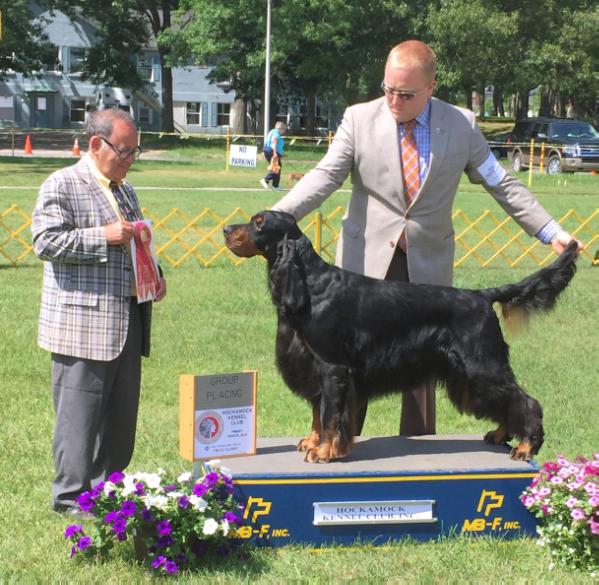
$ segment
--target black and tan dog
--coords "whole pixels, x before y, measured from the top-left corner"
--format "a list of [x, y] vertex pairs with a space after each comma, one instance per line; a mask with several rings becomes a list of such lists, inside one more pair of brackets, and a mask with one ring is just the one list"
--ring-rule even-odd
[[254, 216], [248, 224], [227, 226], [224, 230], [226, 245], [239, 257], [262, 255], [267, 259], [270, 291], [278, 313], [276, 356], [278, 367], [286, 384], [295, 392], [311, 402], [313, 409], [312, 433], [298, 444], [308, 462], [324, 462], [346, 456], [351, 449], [354, 432], [354, 417], [362, 403], [377, 395], [414, 388], [429, 380], [437, 380], [444, 385], [452, 402], [459, 411], [494, 421], [499, 427], [485, 435], [485, 441], [498, 445], [518, 436], [520, 443], [510, 451], [512, 459], [527, 460], [538, 452], [543, 442], [542, 407], [518, 385], [509, 363], [508, 350], [492, 303], [501, 303], [504, 312], [515, 311], [526, 314], [550, 309], [575, 274], [576, 242], [550, 265], [516, 284], [478, 290], [383, 281], [349, 272], [328, 264], [319, 257], [290, 214], [266, 210]]

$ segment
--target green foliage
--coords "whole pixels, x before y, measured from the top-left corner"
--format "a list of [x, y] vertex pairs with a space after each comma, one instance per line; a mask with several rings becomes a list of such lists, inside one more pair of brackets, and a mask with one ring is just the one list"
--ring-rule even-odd
[[[2, 31], [2, 37], [0, 41], [0, 80], [4, 79], [8, 70], [30, 74], [47, 68], [49, 63], [56, 59], [57, 55], [43, 31], [45, 20], [35, 14], [30, 2], [26, 0], [0, 0], [0, 7]], [[44, 5], [43, 1], [38, 3]]]

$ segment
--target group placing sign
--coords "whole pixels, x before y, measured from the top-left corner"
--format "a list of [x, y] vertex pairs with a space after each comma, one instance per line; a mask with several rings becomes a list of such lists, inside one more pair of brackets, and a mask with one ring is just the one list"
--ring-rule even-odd
[[257, 371], [250, 372], [201, 376], [187, 375], [180, 376], [180, 455], [187, 460], [193, 461], [242, 455], [251, 455], [256, 453], [256, 391]]

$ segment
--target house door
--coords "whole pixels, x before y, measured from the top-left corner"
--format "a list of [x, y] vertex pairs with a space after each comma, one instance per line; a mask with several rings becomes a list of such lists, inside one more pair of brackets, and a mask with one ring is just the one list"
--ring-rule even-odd
[[33, 127], [40, 128], [49, 128], [53, 127], [53, 95], [48, 93], [36, 93], [32, 95], [32, 115]]

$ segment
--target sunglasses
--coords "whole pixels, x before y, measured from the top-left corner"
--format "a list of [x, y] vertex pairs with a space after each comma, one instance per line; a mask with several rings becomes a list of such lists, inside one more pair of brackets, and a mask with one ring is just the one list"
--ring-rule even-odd
[[381, 84], [381, 88], [385, 94], [395, 97], [398, 97], [402, 100], [407, 101], [411, 101], [415, 98], [417, 94], [424, 90], [428, 86], [425, 86], [418, 90], [414, 91], [410, 91], [400, 90], [389, 86], [383, 81]]
[[99, 137], [113, 150], [119, 160], [125, 160], [133, 155], [135, 159], [139, 158], [142, 152], [141, 146], [137, 146], [133, 149], [125, 148], [121, 149], [119, 148], [103, 137]]

